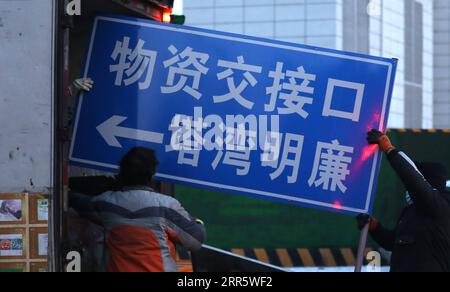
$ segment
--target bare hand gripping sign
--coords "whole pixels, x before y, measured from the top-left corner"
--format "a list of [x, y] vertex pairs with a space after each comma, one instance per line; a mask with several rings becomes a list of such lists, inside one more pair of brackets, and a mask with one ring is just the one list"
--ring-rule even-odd
[[96, 80], [92, 91], [80, 97], [75, 123], [70, 158], [73, 164], [117, 173], [120, 159], [133, 146], [142, 146], [155, 149], [161, 162], [157, 179], [208, 188], [352, 214], [370, 213], [381, 157], [376, 148], [366, 146], [365, 133], [374, 127], [385, 131], [396, 68], [395, 60], [362, 55], [200, 29], [163, 24], [139, 19], [110, 16], [98, 16], [95, 21], [86, 61], [84, 76]]

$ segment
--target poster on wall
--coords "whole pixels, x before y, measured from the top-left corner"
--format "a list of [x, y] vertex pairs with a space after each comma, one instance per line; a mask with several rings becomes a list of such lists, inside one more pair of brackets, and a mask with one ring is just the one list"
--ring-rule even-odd
[[38, 255], [41, 256], [47, 256], [48, 254], [48, 235], [47, 233], [45, 234], [38, 234]]
[[49, 201], [47, 197], [43, 195], [37, 194], [32, 194], [29, 199], [30, 213], [30, 223], [33, 224], [47, 224], [49, 217]]
[[23, 256], [23, 236], [20, 234], [0, 234], [0, 255], [1, 257], [10, 256]]
[[48, 255], [48, 228], [30, 228], [30, 243], [31, 251], [30, 249], [32, 259], [46, 259]]
[[14, 224], [12, 225], [22, 224], [25, 222], [24, 205], [24, 200], [22, 195], [0, 195], [0, 224], [5, 225]]
[[0, 259], [20, 259], [25, 258], [25, 229], [0, 229]]
[[48, 221], [48, 199], [41, 199], [37, 200], [37, 207], [38, 221]]

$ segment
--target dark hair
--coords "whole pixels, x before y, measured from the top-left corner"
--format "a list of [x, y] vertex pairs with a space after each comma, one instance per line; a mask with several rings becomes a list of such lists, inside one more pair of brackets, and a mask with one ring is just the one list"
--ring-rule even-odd
[[156, 169], [159, 163], [154, 150], [142, 147], [135, 147], [128, 152], [122, 159], [120, 165], [120, 171], [119, 176], [122, 186], [149, 186], [155, 173], [156, 173]]
[[445, 192], [446, 187], [446, 183], [448, 176], [448, 172], [446, 168], [443, 164], [439, 163], [423, 162], [416, 162], [417, 168], [423, 175], [430, 185], [441, 192]]

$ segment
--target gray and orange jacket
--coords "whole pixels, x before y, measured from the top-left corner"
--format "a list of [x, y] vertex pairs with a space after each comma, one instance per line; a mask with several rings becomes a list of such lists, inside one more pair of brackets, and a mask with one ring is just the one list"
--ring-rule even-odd
[[180, 244], [186, 248], [193, 251], [200, 249], [205, 239], [206, 234], [203, 226], [190, 216], [177, 200], [171, 197], [154, 192], [151, 188], [141, 187], [126, 188], [121, 191], [112, 192], [106, 192], [94, 198], [71, 192], [70, 197], [70, 206], [76, 210], [80, 215], [102, 225], [105, 229], [106, 249], [106, 272], [177, 272], [175, 245]]

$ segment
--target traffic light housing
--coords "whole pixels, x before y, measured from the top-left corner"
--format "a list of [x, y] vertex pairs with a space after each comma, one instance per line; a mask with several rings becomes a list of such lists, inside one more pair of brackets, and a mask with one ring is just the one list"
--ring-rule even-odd
[[171, 23], [179, 25], [184, 25], [186, 20], [186, 16], [184, 15], [176, 15], [172, 14], [171, 17]]

